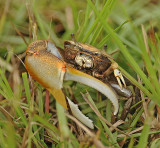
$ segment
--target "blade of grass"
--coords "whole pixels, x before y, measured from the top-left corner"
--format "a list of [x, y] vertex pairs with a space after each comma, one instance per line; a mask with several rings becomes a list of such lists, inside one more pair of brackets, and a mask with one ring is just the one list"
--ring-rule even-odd
[[78, 40], [82, 40], [83, 37], [85, 33], [86, 29], [87, 28], [88, 28], [89, 21], [89, 17], [91, 10], [88, 4], [85, 12], [85, 16], [84, 23], [81, 28], [81, 30], [77, 38]]
[[[109, 38], [111, 36], [109, 34], [103, 38], [98, 45], [99, 48], [102, 48]], [[116, 28], [114, 31], [115, 32], [119, 31], [123, 26], [124, 25], [128, 23], [129, 21], [128, 20], [126, 21]]]
[[58, 143], [59, 139], [60, 132], [59, 131], [54, 125], [50, 123], [45, 119], [35, 114], [34, 115], [34, 121], [40, 122], [44, 127], [49, 128], [52, 132], [56, 133], [54, 135], [54, 141]]
[[25, 72], [26, 73], [22, 73], [22, 77], [24, 85], [26, 95], [27, 99], [27, 103], [30, 104], [31, 95], [30, 91], [29, 84], [27, 77], [27, 73]]
[[160, 145], [160, 138], [158, 138], [154, 140], [151, 144], [150, 148], [158, 148]]
[[40, 11], [39, 13], [36, 5], [36, 1], [34, 1], [33, 6], [33, 11], [39, 27], [40, 29], [41, 34], [42, 33], [43, 38], [47, 39], [48, 37], [48, 33], [47, 35], [46, 30], [43, 23], [44, 23], [42, 20], [40, 13]]
[[[113, 6], [113, 4], [114, 4], [115, 0], [112, 1], [112, 0], [107, 0], [103, 8], [103, 10], [100, 13], [101, 18], [103, 16], [103, 19], [107, 19], [108, 16], [108, 17], [111, 11], [110, 11]], [[89, 38], [90, 35], [90, 36], [94, 29], [95, 29], [96, 25], [98, 24], [99, 20], [98, 18], [94, 21], [94, 23], [89, 30], [85, 35], [83, 39], [82, 42], [86, 42], [87, 39]], [[104, 17], [103, 15], [105, 15]], [[107, 11], [107, 12], [106, 11]]]
[[1, 127], [0, 130], [0, 143], [1, 147], [5, 148], [6, 146], [6, 142], [3, 134], [5, 133]]
[[145, 62], [147, 70], [149, 74], [149, 76], [151, 79], [153, 85], [152, 86], [154, 85], [156, 90], [157, 91], [159, 96], [160, 96], [160, 85], [157, 78], [156, 73], [156, 72], [153, 67], [152, 64], [151, 59], [148, 54], [147, 52], [149, 49], [147, 38], [147, 36], [143, 25], [141, 25], [143, 36], [145, 45], [143, 46], [146, 46], [141, 48], [141, 49], [143, 53], [142, 56], [143, 54], [143, 58]]
[[27, 123], [27, 120], [22, 110], [16, 100], [17, 100], [13, 93], [13, 92], [4, 74], [1, 70], [0, 68], [0, 74], [1, 76], [0, 81], [0, 85], [5, 93], [6, 93], [6, 98], [12, 100], [13, 102], [12, 101], [15, 110], [16, 110], [17, 115], [21, 118], [22, 122], [26, 127]]
[[[141, 137], [141, 133], [135, 133], [137, 134], [133, 134], [128, 137], [125, 136], [123, 137], [118, 138], [117, 141], [120, 141], [124, 139], [124, 137], [128, 139], [132, 138]], [[156, 134], [160, 133], [160, 130], [155, 130], [157, 131], [151, 131], [148, 133], [149, 135]]]
[[142, 114], [144, 110], [142, 107], [140, 110], [136, 115], [134, 119], [131, 124], [131, 127], [134, 128], [135, 127], [137, 123], [140, 118], [140, 117]]
[[[142, 85], [136, 80], [128, 73], [122, 68], [119, 66], [119, 68], [126, 77], [137, 87], [144, 92], [147, 96], [151, 98], [152, 96], [152, 94]], [[155, 101], [156, 101], [156, 100], [155, 99]]]
[[[107, 103], [108, 103], [107, 100], [103, 100], [105, 101], [102, 101], [98, 103], [95, 104], [98, 110], [99, 109], [105, 107], [106, 107]], [[94, 111], [90, 108], [86, 108], [81, 111], [83, 112], [81, 113], [86, 114]]]
[[56, 101], [57, 114], [58, 116], [60, 130], [62, 135], [65, 139], [69, 138], [69, 134], [70, 134], [67, 124], [67, 120], [64, 112], [64, 108]]
[[[94, 33], [92, 37], [92, 41], [91, 44], [95, 46], [96, 42], [96, 40], [100, 34], [103, 28], [103, 25], [99, 24], [98, 24], [96, 29], [95, 29]], [[103, 11], [105, 11], [105, 14], [101, 17], [104, 17], [104, 19], [107, 19], [113, 8], [116, 1], [116, 0], [113, 1], [112, 0], [110, 4], [108, 4], [108, 8], [105, 8], [105, 5], [102, 10]], [[109, 12], [106, 12], [107, 11]]]
[[145, 121], [144, 127], [141, 134], [139, 142], [137, 146], [137, 148], [146, 148], [148, 142], [148, 138], [150, 129], [151, 121], [152, 123], [152, 118], [149, 116], [148, 115]]
[[16, 145], [16, 135], [15, 130], [12, 125], [13, 124], [8, 123], [7, 125], [6, 123], [5, 129], [7, 133], [7, 135], [10, 135], [6, 137], [6, 142], [8, 146], [8, 148], [10, 147], [14, 148], [18, 147]]

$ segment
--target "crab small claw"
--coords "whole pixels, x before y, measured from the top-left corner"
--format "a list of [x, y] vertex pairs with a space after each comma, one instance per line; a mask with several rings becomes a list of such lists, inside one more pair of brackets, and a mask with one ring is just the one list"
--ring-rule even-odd
[[[122, 83], [123, 83], [124, 86], [126, 88], [126, 84], [124, 79], [123, 76], [120, 71], [117, 69], [114, 70], [114, 74], [116, 78], [120, 87], [122, 89], [123, 87], [122, 87]], [[121, 83], [121, 82], [123, 82]]]

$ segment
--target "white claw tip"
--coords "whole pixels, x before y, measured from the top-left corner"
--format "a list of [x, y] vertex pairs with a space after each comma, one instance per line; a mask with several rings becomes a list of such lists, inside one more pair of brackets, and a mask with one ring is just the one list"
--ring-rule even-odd
[[115, 116], [118, 112], [118, 109], [115, 109], [114, 114]]
[[93, 121], [91, 120], [87, 117], [79, 110], [77, 105], [75, 104], [67, 97], [68, 102], [73, 115], [80, 121], [85, 125], [90, 128], [93, 129], [94, 129]]

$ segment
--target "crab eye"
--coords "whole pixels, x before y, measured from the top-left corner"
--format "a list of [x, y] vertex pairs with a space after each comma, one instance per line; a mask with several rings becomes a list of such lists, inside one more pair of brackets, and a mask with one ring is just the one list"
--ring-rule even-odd
[[33, 54], [35, 52], [28, 50], [27, 49], [25, 53], [27, 54], [25, 55]]
[[30, 52], [26, 52], [26, 55], [30, 54], [28, 53]]
[[99, 52], [95, 52], [94, 55], [98, 56], [102, 56], [101, 55]]
[[70, 47], [71, 45], [71, 43], [66, 41], [65, 43], [64, 41], [64, 46], [66, 46]]

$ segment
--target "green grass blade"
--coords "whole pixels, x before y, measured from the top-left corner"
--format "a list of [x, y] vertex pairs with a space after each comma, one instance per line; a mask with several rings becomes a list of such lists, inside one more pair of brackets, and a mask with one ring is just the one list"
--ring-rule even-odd
[[[111, 11], [111, 7], [112, 8], [115, 1], [116, 0], [111, 1], [113, 0], [108, 0], [105, 4], [102, 11], [100, 13], [100, 17], [104, 16], [103, 17], [103, 19], [107, 19], [107, 18], [109, 15]], [[96, 26], [99, 22], [99, 21], [98, 17], [94, 22], [94, 23], [89, 30], [85, 35], [82, 41], [82, 42], [86, 42], [86, 41], [89, 37], [93, 31], [96, 27]]]
[[64, 112], [64, 108], [56, 101], [57, 115], [58, 115], [59, 125], [61, 133], [64, 138], [69, 138], [70, 133], [67, 125], [67, 119]]
[[34, 116], [34, 120], [41, 123], [42, 124], [46, 125], [44, 126], [50, 129], [54, 132], [58, 134], [59, 134], [59, 132], [57, 128], [53, 125], [50, 123], [45, 119], [35, 114]]
[[27, 99], [27, 103], [30, 104], [31, 95], [30, 90], [29, 84], [27, 76], [27, 73], [26, 72], [22, 74], [23, 82], [26, 94]]
[[148, 116], [145, 121], [144, 127], [141, 134], [139, 142], [137, 146], [137, 148], [146, 148], [146, 147], [148, 143], [148, 138], [150, 129], [151, 121], [152, 123], [152, 118]]
[[10, 135], [6, 137], [6, 142], [8, 146], [6, 147], [10, 148], [10, 147], [14, 148], [18, 147], [16, 145], [16, 137], [15, 130], [11, 124], [12, 123], [8, 123], [8, 125], [7, 123], [5, 129], [7, 133], [7, 135]]

